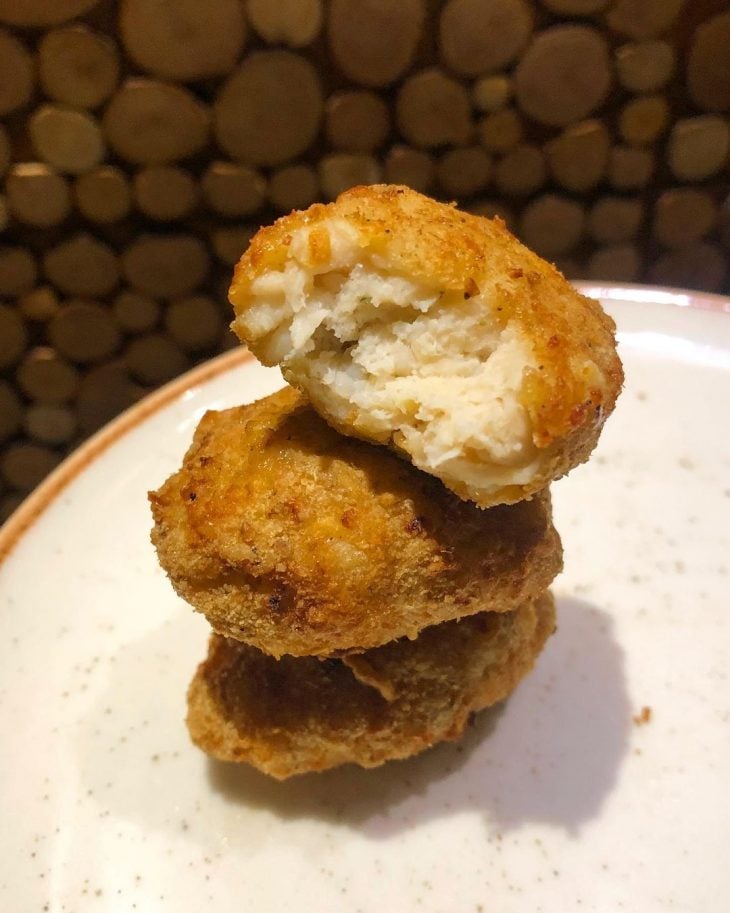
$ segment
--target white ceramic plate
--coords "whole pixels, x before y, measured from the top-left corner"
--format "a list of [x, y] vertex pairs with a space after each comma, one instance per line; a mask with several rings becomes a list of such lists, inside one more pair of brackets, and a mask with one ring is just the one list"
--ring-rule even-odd
[[[597, 289], [618, 321], [627, 386], [592, 461], [555, 486], [556, 518], [566, 549], [566, 570], [558, 580], [559, 628], [536, 667], [501, 713], [483, 714], [463, 741], [375, 771], [347, 768], [280, 784], [246, 768], [211, 762], [189, 743], [184, 723], [186, 685], [205, 650], [207, 624], [174, 595], [150, 547], [146, 493], [178, 465], [202, 411], [252, 400], [280, 386], [279, 374], [234, 351], [192, 372], [125, 414], [68, 460], [17, 512], [0, 534], [0, 870], [0, 911], [280, 911], [512, 913], [667, 910], [700, 913], [730, 910], [730, 682], [728, 678], [730, 558], [730, 317], [725, 299], [616, 286]], [[643, 706], [650, 708], [651, 720], [639, 725]]]

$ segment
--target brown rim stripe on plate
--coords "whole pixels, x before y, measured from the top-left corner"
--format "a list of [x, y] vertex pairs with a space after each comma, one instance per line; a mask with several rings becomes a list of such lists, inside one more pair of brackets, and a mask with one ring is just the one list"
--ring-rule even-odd
[[191, 388], [200, 385], [253, 358], [250, 352], [242, 348], [229, 351], [196, 367], [174, 379], [123, 412], [97, 432], [64, 460], [21, 504], [0, 528], [0, 567], [22, 536], [63, 490], [85, 469], [121, 437]]

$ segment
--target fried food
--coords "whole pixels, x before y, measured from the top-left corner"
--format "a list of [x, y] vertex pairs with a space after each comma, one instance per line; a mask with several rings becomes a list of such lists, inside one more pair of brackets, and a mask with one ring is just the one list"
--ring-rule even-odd
[[205, 615], [216, 632], [247, 643], [271, 655], [326, 655], [367, 649], [404, 636], [413, 637], [432, 624], [485, 611], [505, 612], [543, 592], [563, 566], [560, 540], [552, 524], [549, 496], [546, 492], [529, 501], [483, 511], [455, 496], [438, 481], [383, 448], [338, 434], [313, 411], [299, 392], [287, 388], [254, 404], [204, 415], [180, 470], [150, 497], [155, 524], [152, 536], [161, 564], [179, 595]]
[[315, 409], [339, 432], [390, 446], [463, 497], [483, 507], [525, 499], [588, 458], [620, 390], [624, 374], [615, 349], [614, 324], [597, 303], [579, 294], [556, 269], [520, 244], [500, 222], [463, 213], [402, 186], [354, 187], [332, 203], [291, 214], [260, 230], [237, 266], [229, 295], [236, 314], [232, 328], [265, 365], [281, 364], [285, 379], [306, 393]]
[[[417, 753], [440, 741], [458, 739], [471, 713], [504, 699], [528, 672], [554, 627], [554, 602], [549, 593], [507, 614], [484, 613], [425, 629], [415, 641], [402, 639], [346, 660], [285, 657], [278, 661], [247, 645], [215, 635], [210, 638], [208, 657], [199, 667], [189, 689], [187, 725], [193, 741], [209, 755], [224, 761], [243, 761], [278, 779], [352, 762], [367, 768]], [[357, 662], [366, 673], [356, 677]]]

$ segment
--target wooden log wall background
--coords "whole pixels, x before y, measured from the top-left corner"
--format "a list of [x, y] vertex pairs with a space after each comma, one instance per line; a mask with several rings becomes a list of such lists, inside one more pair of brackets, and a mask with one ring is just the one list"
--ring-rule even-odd
[[726, 0], [128, 0], [0, 0], [0, 522], [74, 445], [154, 387], [232, 344], [226, 290], [232, 267], [256, 227], [289, 209], [332, 198], [350, 185], [384, 180], [405, 183], [483, 214], [500, 213], [519, 236], [573, 277], [654, 282], [727, 292], [730, 239], [728, 184], [730, 85], [730, 3]]

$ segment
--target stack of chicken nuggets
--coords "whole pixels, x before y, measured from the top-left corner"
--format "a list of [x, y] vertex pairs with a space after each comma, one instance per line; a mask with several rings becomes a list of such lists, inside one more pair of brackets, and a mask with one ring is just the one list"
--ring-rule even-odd
[[194, 742], [217, 759], [247, 762], [278, 779], [353, 761], [368, 768], [459, 736], [472, 713], [505, 698], [530, 669], [556, 624], [549, 585], [562, 567], [561, 544], [552, 522], [549, 484], [589, 456], [622, 385], [622, 369], [616, 354], [613, 323], [595, 302], [580, 295], [549, 265], [518, 243], [499, 222], [471, 216], [402, 187], [377, 186], [350, 190], [333, 203], [293, 213], [258, 233], [238, 265], [231, 290], [236, 332], [264, 364], [280, 364], [289, 387], [254, 404], [204, 415], [181, 468], [152, 497], [154, 546], [177, 592], [208, 619], [215, 633], [188, 693], [188, 727]]

